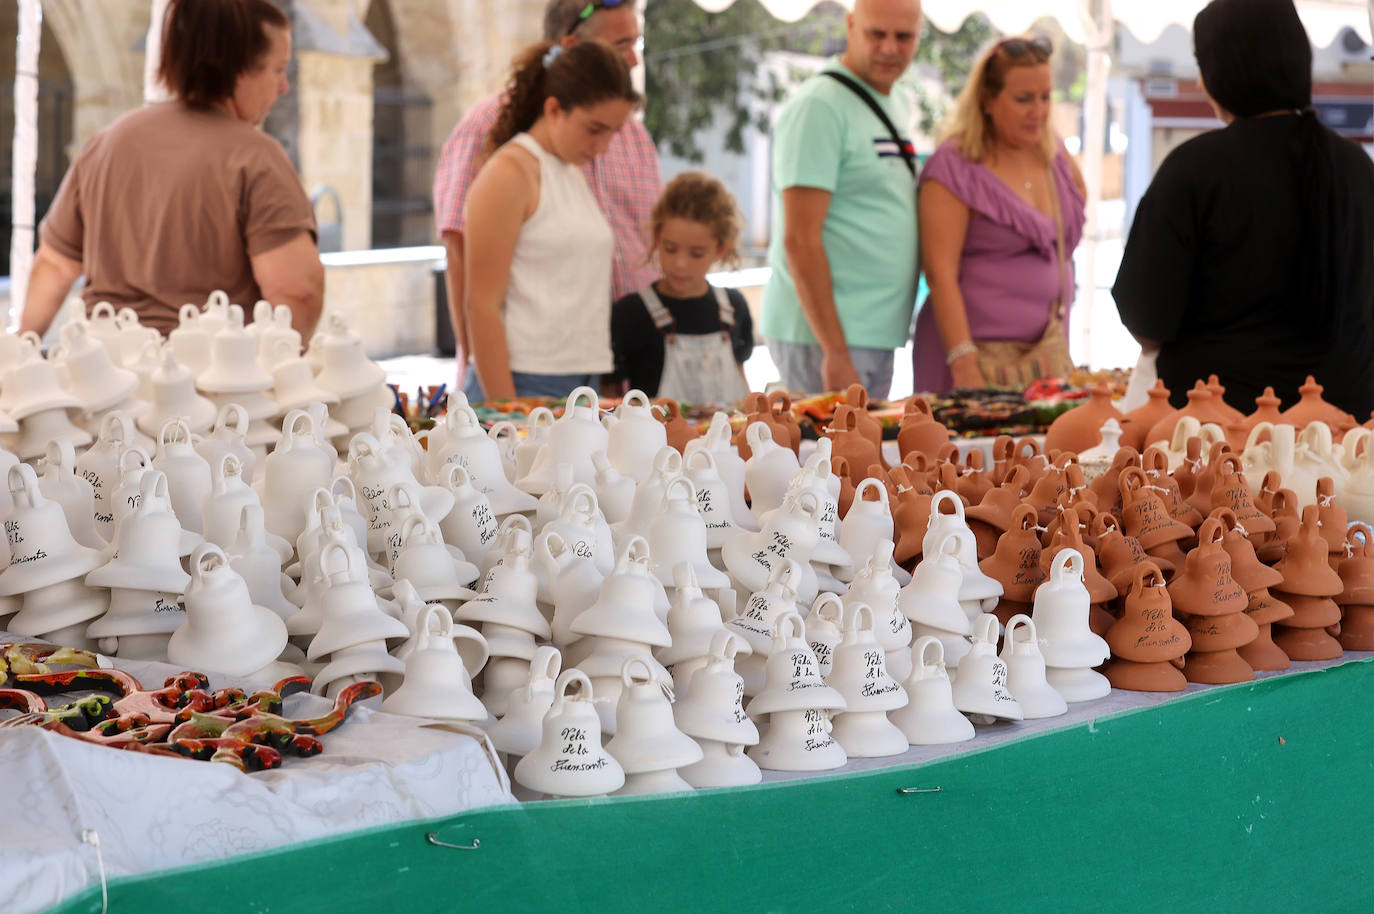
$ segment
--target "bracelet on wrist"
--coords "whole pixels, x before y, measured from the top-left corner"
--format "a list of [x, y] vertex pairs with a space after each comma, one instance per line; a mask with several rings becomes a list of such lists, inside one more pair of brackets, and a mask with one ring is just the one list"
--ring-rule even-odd
[[965, 341], [950, 348], [947, 354], [947, 365], [951, 365], [958, 359], [966, 355], [976, 354], [977, 348], [975, 344], [971, 341]]

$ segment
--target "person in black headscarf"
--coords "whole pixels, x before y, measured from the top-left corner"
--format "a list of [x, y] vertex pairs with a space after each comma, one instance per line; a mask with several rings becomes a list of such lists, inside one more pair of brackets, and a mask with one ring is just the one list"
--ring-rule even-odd
[[1195, 380], [1219, 374], [1229, 404], [1248, 413], [1265, 386], [1273, 386], [1286, 406], [1297, 400], [1297, 389], [1309, 373], [1325, 386], [1325, 399], [1362, 418], [1374, 410], [1374, 162], [1355, 144], [1339, 137], [1320, 123], [1311, 105], [1312, 48], [1291, 0], [1213, 0], [1194, 20], [1194, 41], [1201, 82], [1225, 128], [1193, 138], [1169, 153], [1138, 206], [1113, 292], [1121, 318], [1147, 352], [1157, 349], [1157, 371], [1179, 406]]

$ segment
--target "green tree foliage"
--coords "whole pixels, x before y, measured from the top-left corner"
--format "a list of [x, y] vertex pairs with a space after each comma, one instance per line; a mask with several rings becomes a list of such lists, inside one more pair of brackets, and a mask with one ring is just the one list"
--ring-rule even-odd
[[[821, 56], [842, 52], [845, 38], [845, 10], [836, 3], [821, 3], [797, 23], [782, 23], [772, 17], [757, 0], [738, 0], [721, 13], [708, 13], [691, 0], [648, 0], [645, 15], [646, 125], [659, 146], [688, 161], [701, 162], [700, 135], [721, 112], [727, 117], [725, 144], [728, 151], [743, 152], [743, 132], [752, 124], [765, 133], [769, 128], [767, 109], [782, 98], [782, 89], [762, 66], [765, 54], [774, 49]], [[946, 35], [924, 22], [916, 63], [934, 66], [948, 94], [958, 94], [980, 48], [996, 34], [982, 15], [972, 15], [954, 33]], [[922, 130], [930, 131], [945, 111], [946, 95], [927, 91], [909, 71], [905, 79], [915, 87]]]

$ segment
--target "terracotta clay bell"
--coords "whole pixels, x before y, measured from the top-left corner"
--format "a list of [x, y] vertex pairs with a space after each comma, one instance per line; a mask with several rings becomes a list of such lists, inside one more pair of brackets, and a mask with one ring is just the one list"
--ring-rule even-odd
[[1106, 639], [1114, 655], [1103, 671], [1114, 688], [1152, 692], [1181, 691], [1187, 688], [1187, 681], [1181, 670], [1184, 656], [1193, 644], [1187, 628], [1173, 617], [1171, 601], [1158, 565], [1148, 561], [1136, 566], [1121, 618], [1107, 631]]

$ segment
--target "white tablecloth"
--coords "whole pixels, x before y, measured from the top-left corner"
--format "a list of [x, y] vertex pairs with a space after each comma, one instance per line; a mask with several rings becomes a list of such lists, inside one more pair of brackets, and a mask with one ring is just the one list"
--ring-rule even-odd
[[[96, 847], [82, 840], [83, 831], [94, 830], [107, 879], [196, 863], [403, 821], [451, 816], [471, 809], [515, 801], [489, 742], [451, 729], [425, 725], [416, 719], [355, 708], [342, 726], [322, 736], [325, 752], [310, 759], [287, 757], [278, 770], [246, 774], [226, 764], [166, 758], [106, 748], [33, 728], [0, 729], [0, 770], [4, 776], [0, 812], [0, 910], [12, 914], [44, 910], [100, 881], [101, 864]], [[115, 662], [152, 689], [181, 669], [167, 664]], [[332, 703], [308, 694], [286, 699], [285, 715], [307, 719], [330, 710]], [[211, 675], [211, 687], [248, 684]], [[26, 640], [1, 634], [0, 641]]]

